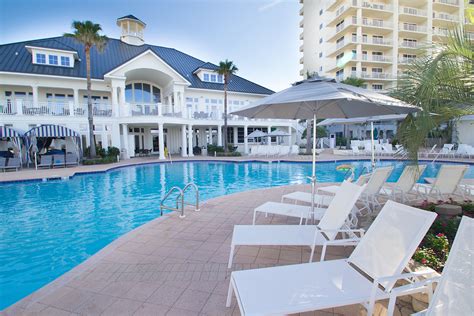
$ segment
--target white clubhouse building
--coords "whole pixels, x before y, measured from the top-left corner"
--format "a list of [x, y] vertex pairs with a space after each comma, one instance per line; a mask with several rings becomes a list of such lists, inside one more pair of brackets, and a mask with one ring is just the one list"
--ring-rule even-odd
[[[174, 49], [146, 44], [143, 37], [146, 24], [130, 14], [118, 19], [117, 24], [121, 29], [121, 39], [109, 39], [104, 52], [91, 51], [94, 127], [95, 141], [103, 147], [114, 146], [119, 148], [125, 158], [132, 157], [143, 150], [158, 154], [160, 159], [165, 159], [165, 146], [171, 154], [179, 154], [184, 157], [193, 155], [193, 146], [205, 147], [209, 143], [223, 145], [223, 98], [223, 78], [215, 72], [218, 66], [198, 59]], [[61, 36], [57, 37], [0, 45], [0, 125], [24, 132], [41, 124], [51, 124], [64, 126], [79, 133], [82, 138], [82, 147], [89, 146], [87, 112], [86, 69], [83, 45], [73, 39]], [[276, 127], [292, 135], [283, 139], [286, 145], [294, 144], [296, 139], [296, 122], [287, 120], [255, 120], [230, 115], [228, 121], [228, 142], [234, 144], [241, 153], [248, 153], [252, 141], [246, 137], [257, 128], [267, 132]], [[229, 113], [274, 92], [234, 74], [229, 85], [228, 104]]]

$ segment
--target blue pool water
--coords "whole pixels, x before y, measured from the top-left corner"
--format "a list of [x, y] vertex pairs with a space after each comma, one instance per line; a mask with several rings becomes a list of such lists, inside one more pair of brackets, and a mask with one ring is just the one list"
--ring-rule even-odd
[[[188, 162], [183, 163], [145, 165], [118, 169], [105, 173], [79, 175], [64, 181], [14, 183], [0, 185], [0, 310], [10, 305], [71, 269], [120, 236], [160, 215], [159, 208], [160, 200], [172, 186], [180, 186], [191, 181], [198, 184], [202, 201], [225, 194], [266, 187], [306, 183], [311, 170], [311, 163], [235, 163], [213, 162]], [[344, 172], [336, 171], [335, 167], [340, 163], [318, 163], [317, 172], [318, 182], [339, 182], [343, 180]], [[395, 164], [395, 169], [388, 181], [397, 181], [404, 165], [400, 162], [382, 162], [378, 165]], [[432, 177], [436, 175], [439, 165], [428, 165], [423, 177]], [[351, 162], [356, 168], [356, 174], [360, 173], [363, 167], [369, 167], [370, 161]], [[470, 167], [467, 177], [474, 178], [474, 167]]]

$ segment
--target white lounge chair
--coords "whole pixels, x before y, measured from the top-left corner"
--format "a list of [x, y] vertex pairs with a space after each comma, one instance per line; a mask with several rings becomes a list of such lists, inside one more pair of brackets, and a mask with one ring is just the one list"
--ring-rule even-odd
[[292, 145], [291, 148], [291, 153], [292, 155], [296, 155], [299, 154], [299, 146], [297, 145]]
[[[295, 204], [299, 202], [310, 203], [308, 204], [312, 203], [312, 200], [311, 193], [307, 192], [296, 191], [291, 193], [283, 195], [281, 199], [282, 203], [290, 201], [293, 201]], [[316, 206], [327, 206], [330, 204], [334, 197], [334, 195], [333, 195], [314, 194], [314, 202]]]
[[414, 289], [418, 289], [417, 293], [423, 291], [431, 295], [432, 285], [433, 282], [438, 282], [435, 292], [429, 303], [428, 309], [413, 315], [424, 315], [428, 316], [441, 315], [474, 315], [474, 302], [473, 298], [474, 280], [474, 272], [473, 268], [474, 264], [474, 219], [467, 217], [463, 217], [454, 240], [440, 279], [435, 278], [424, 280], [406, 287], [406, 288], [395, 289], [392, 293], [389, 303], [387, 313], [389, 316], [393, 313], [396, 297], [414, 293]]
[[358, 147], [359, 146], [353, 146], [352, 148], [351, 146], [352, 154], [356, 156], [357, 156], [362, 154]]
[[[230, 282], [226, 306], [230, 306], [234, 292], [242, 315], [277, 315], [299, 313], [362, 303], [368, 310], [368, 315], [372, 315], [375, 301], [389, 298], [397, 280], [413, 277], [414, 273], [401, 274], [436, 217], [434, 212], [425, 211], [408, 206], [389, 201], [380, 212], [349, 258], [328, 261], [232, 272], [230, 278]], [[433, 274], [432, 269], [416, 274]]]
[[21, 168], [21, 162], [20, 158], [16, 157], [10, 157], [12, 158], [8, 158], [8, 160], [6, 166], [2, 167], [6, 170], [13, 169], [16, 171]]
[[436, 151], [437, 145], [436, 143], [429, 151], [423, 152], [420, 153], [420, 157], [423, 156], [427, 158], [434, 155], [434, 157], [437, 153]]
[[79, 160], [76, 154], [74, 153], [67, 153], [66, 155], [65, 166], [79, 165]]
[[444, 144], [444, 145], [438, 154], [446, 157], [450, 157], [454, 158], [455, 151], [453, 150], [454, 144]]
[[54, 155], [53, 162], [53, 168], [56, 167], [65, 167], [65, 158], [63, 154], [58, 154], [60, 155]]
[[[464, 175], [470, 166], [464, 165], [442, 165], [439, 171], [437, 176], [432, 184], [422, 184], [418, 183], [414, 185], [413, 190], [410, 192], [417, 194], [421, 198], [427, 200], [431, 198], [437, 200], [442, 200], [457, 195], [462, 195], [462, 192], [459, 191], [459, 185]], [[460, 192], [457, 194], [455, 193]]]
[[[366, 180], [367, 185], [364, 191], [361, 196], [361, 200], [365, 203], [365, 207], [359, 211], [362, 213], [363, 210], [367, 210], [367, 213], [372, 213], [375, 207], [379, 207], [381, 205], [377, 198], [383, 186], [390, 175], [394, 167], [390, 166], [388, 167], [381, 167], [377, 168], [370, 174], [364, 175], [359, 177], [358, 181], [365, 182]], [[321, 191], [326, 193], [333, 194], [339, 189], [339, 186], [328, 186], [319, 188], [317, 192]]]
[[458, 147], [455, 152], [455, 155], [461, 158], [464, 157], [470, 158], [472, 150], [472, 146], [471, 146], [467, 144], [459, 144]]
[[384, 144], [382, 145], [384, 153], [384, 154], [388, 155], [392, 155], [396, 153], [397, 152], [393, 150], [393, 148], [392, 144]]
[[468, 199], [469, 198], [474, 197], [474, 184], [462, 184], [462, 183], [458, 186], [462, 194], [464, 199]]
[[426, 168], [426, 165], [411, 165], [405, 167], [397, 182], [393, 183], [387, 183], [383, 186], [381, 190], [381, 195], [389, 196], [389, 200], [390, 199], [404, 203], [408, 200], [408, 194], [413, 188], [419, 178]]
[[[321, 260], [323, 260], [325, 255], [326, 247], [331, 245], [340, 246], [348, 246], [357, 244], [363, 234], [363, 230], [351, 230], [348, 225], [343, 227], [364, 188], [348, 182], [344, 182], [336, 196], [322, 217], [318, 225], [235, 225], [232, 240], [228, 268], [231, 268], [235, 249], [236, 246], [307, 246], [311, 248], [310, 262], [312, 263], [315, 246], [323, 246]], [[348, 239], [335, 239], [339, 232], [346, 234], [350, 234]]]
[[0, 157], [0, 170], [1, 168], [4, 172], [6, 168], [6, 158], [4, 157]]
[[[340, 185], [331, 185], [329, 186], [325, 186], [317, 188], [316, 193], [317, 195], [320, 192], [327, 194], [334, 195], [336, 194], [340, 187]], [[360, 186], [365, 184], [369, 181], [371, 176], [372, 176], [372, 173], [367, 173], [369, 174], [364, 174], [359, 176], [359, 178], [354, 183]]]

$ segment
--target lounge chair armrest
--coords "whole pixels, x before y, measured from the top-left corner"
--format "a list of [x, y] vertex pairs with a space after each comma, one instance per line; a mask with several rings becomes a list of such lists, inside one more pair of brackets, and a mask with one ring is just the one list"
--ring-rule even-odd
[[381, 283], [388, 281], [394, 281], [398, 280], [411, 278], [421, 276], [427, 276], [432, 275], [437, 273], [436, 271], [430, 268], [426, 268], [426, 269], [418, 271], [406, 273], [404, 273], [397, 275], [382, 277], [381, 277], [374, 279], [374, 284], [381, 285]]
[[359, 233], [360, 237], [361, 237], [364, 235], [365, 231], [364, 229], [320, 229], [320, 232], [329, 233], [335, 233], [333, 232], [342, 233], [348, 233], [350, 232], [355, 233]]
[[338, 245], [343, 246], [352, 245], [356, 245], [360, 242], [361, 238], [359, 237], [354, 237], [356, 238], [351, 238], [332, 240], [324, 242], [324, 245], [327, 246], [336, 246]]

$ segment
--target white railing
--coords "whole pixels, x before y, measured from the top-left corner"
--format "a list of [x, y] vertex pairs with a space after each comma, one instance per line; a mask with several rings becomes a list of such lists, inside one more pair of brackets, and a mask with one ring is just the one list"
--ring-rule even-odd
[[434, 0], [435, 3], [445, 4], [452, 5], [459, 5], [459, 2], [456, 0]]
[[458, 17], [456, 16], [444, 13], [433, 13], [433, 18], [438, 19], [449, 21], [457, 22], [458, 21]]
[[[38, 116], [87, 116], [87, 104], [75, 104], [71, 101], [40, 101], [35, 104], [32, 100], [19, 100], [5, 99], [0, 101], [0, 114], [13, 115]], [[93, 116], [112, 116], [112, 106], [109, 104], [101, 104], [95, 103], [93, 106]]]
[[361, 75], [362, 78], [375, 79], [391, 79], [391, 74], [387, 73], [371, 72], [362, 72]]
[[391, 6], [384, 3], [367, 2], [363, 2], [362, 5], [363, 8], [367, 8], [371, 9], [387, 11], [392, 11], [392, 7]]
[[404, 64], [409, 64], [415, 61], [416, 61], [416, 57], [401, 57], [399, 61], [399, 63]]
[[368, 20], [364, 19], [362, 23], [365, 26], [381, 27], [385, 28], [389, 28], [391, 27], [391, 23], [385, 22], [387, 21], [379, 20]]
[[400, 46], [406, 48], [416, 48], [418, 47], [418, 43], [416, 42], [406, 41], [402, 41], [401, 43], [400, 41]]
[[426, 26], [420, 25], [409, 24], [403, 23], [404, 24], [399, 24], [399, 30], [417, 32], [426, 32], [427, 30]]
[[434, 29], [433, 32], [434, 35], [443, 36], [448, 36], [449, 32], [447, 29], [442, 29], [436, 28], [438, 29]]
[[391, 58], [387, 56], [381, 55], [365, 55], [363, 54], [362, 56], [362, 60], [365, 61], [383, 62], [391, 62]]
[[426, 17], [427, 15], [427, 11], [416, 8], [410, 7], [400, 7], [399, 10], [400, 14], [405, 14], [417, 16], [422, 16]]
[[139, 103], [141, 104], [134, 103], [130, 103], [129, 106], [130, 108], [130, 112], [131, 116], [157, 116], [161, 115], [161, 104], [159, 103]]
[[384, 39], [376, 38], [372, 38], [370, 39], [366, 37], [363, 37], [362, 40], [363, 43], [371, 44], [382, 45], [391, 45], [391, 41], [386, 40]]

